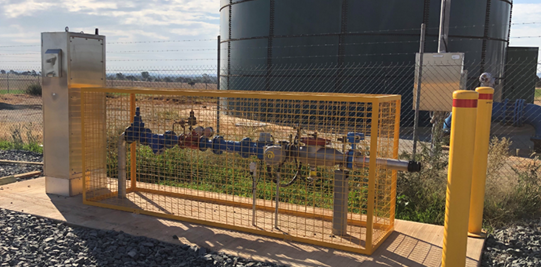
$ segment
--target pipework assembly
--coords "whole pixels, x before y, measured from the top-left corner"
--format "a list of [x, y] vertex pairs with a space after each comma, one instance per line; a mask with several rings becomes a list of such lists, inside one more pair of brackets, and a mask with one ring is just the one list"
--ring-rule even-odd
[[[146, 128], [141, 116], [139, 107], [137, 107], [133, 123], [123, 133], [125, 139], [128, 144], [136, 142], [142, 145], [149, 146], [156, 156], [177, 145], [181, 148], [197, 149], [201, 151], [211, 150], [215, 154], [220, 155], [224, 153], [235, 153], [244, 158], [255, 156], [269, 166], [281, 166], [287, 161], [296, 161], [314, 168], [318, 166], [332, 167], [337, 165], [340, 169], [349, 170], [359, 169], [367, 167], [370, 162], [370, 157], [362, 154], [357, 150], [357, 146], [364, 138], [364, 134], [351, 132], [336, 140], [346, 144], [351, 148], [346, 151], [340, 151], [332, 147], [332, 141], [327, 139], [319, 138], [315, 132], [312, 136], [300, 137], [301, 128], [299, 127], [293, 143], [286, 141], [274, 141], [270, 133], [261, 132], [257, 141], [252, 141], [248, 136], [239, 141], [226, 140], [223, 136], [217, 135], [213, 137], [214, 131], [212, 127], [204, 128], [200, 126], [193, 128], [197, 123], [192, 111], [188, 120], [189, 134], [184, 133], [179, 136], [173, 131], [167, 131], [163, 134], [154, 134], [150, 129]], [[381, 167], [399, 171], [416, 172], [421, 171], [421, 162], [405, 161], [394, 159], [376, 158], [376, 164]], [[185, 119], [177, 123], [185, 130]]]
[[[197, 126], [197, 120], [192, 110], [188, 119], [173, 123], [180, 125], [185, 132], [178, 137], [174, 131], [167, 131], [163, 134], [154, 134], [150, 129], [146, 128], [141, 116], [139, 107], [137, 107], [133, 122], [120, 136], [129, 144], [136, 142], [150, 147], [154, 154], [158, 155], [177, 145], [182, 149], [186, 148], [203, 151], [211, 150], [215, 155], [220, 155], [225, 152], [238, 154], [243, 158], [256, 157], [266, 166], [268, 175], [272, 177], [276, 185], [276, 196], [280, 191], [280, 187], [286, 187], [292, 185], [300, 175], [302, 165], [308, 166], [311, 174], [306, 179], [313, 181], [317, 178], [317, 167], [339, 167], [335, 174], [334, 210], [333, 223], [333, 235], [347, 235], [347, 207], [348, 190], [347, 181], [349, 171], [368, 167], [372, 159], [368, 156], [361, 153], [357, 148], [364, 138], [364, 133], [348, 132], [345, 136], [337, 138], [337, 142], [342, 142], [343, 151], [334, 148], [331, 140], [318, 137], [317, 132], [307, 136], [301, 136], [302, 128], [297, 126], [296, 134], [292, 141], [275, 141], [270, 133], [260, 132], [258, 140], [254, 141], [248, 137], [244, 137], [241, 141], [226, 140], [223, 136], [218, 135], [214, 136], [214, 130], [210, 127]], [[381, 158], [375, 158], [376, 165], [382, 168], [400, 171], [413, 172], [418, 172], [422, 169], [420, 162]], [[287, 161], [296, 163], [298, 167], [294, 177], [286, 184], [281, 184], [281, 168]], [[123, 141], [119, 139], [119, 162], [126, 162], [126, 153], [125, 146], [120, 145]], [[125, 188], [125, 170], [119, 170], [119, 188]], [[275, 208], [275, 225], [278, 225], [279, 202], [277, 197]], [[253, 189], [257, 188], [257, 181], [254, 174]], [[120, 197], [125, 197], [125, 189], [119, 192]], [[255, 173], [255, 167], [251, 166], [251, 173]], [[253, 211], [256, 207], [255, 197], [253, 203]], [[186, 125], [188, 125], [188, 133], [186, 133]], [[272, 174], [273, 167], [277, 170]], [[253, 219], [255, 222], [255, 211]]]

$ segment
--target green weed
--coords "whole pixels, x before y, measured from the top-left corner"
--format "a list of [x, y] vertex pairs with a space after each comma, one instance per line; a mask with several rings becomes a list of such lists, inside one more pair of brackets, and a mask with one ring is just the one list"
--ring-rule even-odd
[[41, 96], [42, 94], [42, 88], [40, 84], [30, 84], [32, 85], [28, 85], [25, 91], [25, 93], [33, 96]]
[[5, 140], [0, 140], [0, 150], [21, 150], [30, 151], [38, 153], [43, 153], [43, 148], [40, 144], [41, 142], [38, 136], [34, 134], [32, 129], [34, 128], [32, 122], [24, 125], [19, 124], [10, 127], [10, 136]]
[[[420, 173], [411, 173], [403, 172], [398, 175], [397, 180], [397, 195], [396, 218], [401, 219], [426, 223], [437, 224], [443, 224], [445, 216], [445, 196], [447, 180], [447, 173], [448, 157], [441, 148], [441, 144], [438, 144], [432, 149], [425, 143], [420, 142], [421, 152], [416, 155], [416, 160], [422, 162], [423, 167]], [[405, 152], [400, 158], [409, 159], [411, 156]]]

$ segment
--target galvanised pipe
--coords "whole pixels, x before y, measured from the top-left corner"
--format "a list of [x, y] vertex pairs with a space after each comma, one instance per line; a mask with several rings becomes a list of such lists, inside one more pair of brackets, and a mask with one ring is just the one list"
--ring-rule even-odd
[[118, 142], [117, 140], [118, 156], [118, 198], [125, 199], [126, 197], [126, 175], [127, 151], [126, 146], [125, 133], [122, 133], [119, 137]]
[[[292, 156], [297, 158], [300, 162], [314, 166], [326, 166], [331, 167], [337, 165], [341, 165], [349, 169], [358, 169], [367, 167], [370, 161], [370, 157], [361, 155], [357, 152], [353, 150], [350, 150], [345, 154], [333, 148], [310, 146], [303, 146], [298, 148]], [[394, 159], [380, 158], [376, 158], [376, 165], [389, 169], [400, 171], [413, 172], [419, 172], [421, 169], [421, 163], [413, 161], [406, 161]], [[266, 161], [268, 157], [264, 157]]]

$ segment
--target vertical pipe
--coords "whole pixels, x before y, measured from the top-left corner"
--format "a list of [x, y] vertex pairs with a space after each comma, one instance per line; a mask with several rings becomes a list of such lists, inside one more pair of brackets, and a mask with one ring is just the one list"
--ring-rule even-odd
[[[217, 58], [218, 56], [217, 63], [217, 90], [220, 90], [221, 76], [220, 70], [221, 66], [221, 47], [220, 43], [221, 41], [221, 37], [219, 34], [217, 37]], [[216, 134], [218, 135], [220, 132], [220, 99], [218, 96], [217, 101], [217, 122], [216, 120], [217, 125]]]
[[[448, 50], [448, 41], [449, 27], [451, 4], [451, 0], [441, 0], [440, 22], [439, 29], [438, 49], [438, 53], [446, 53]], [[440, 141], [442, 137], [440, 132], [442, 127], [440, 122], [445, 119], [445, 112], [438, 111], [434, 111], [431, 118], [432, 126], [431, 156], [436, 151], [435, 147]]]
[[[377, 166], [376, 164], [377, 160], [370, 160], [368, 164], [369, 165], [368, 188], [367, 211], [367, 218], [366, 241], [366, 249], [370, 255], [373, 251], [373, 232], [374, 206], [375, 190], [376, 170]], [[372, 102], [371, 128], [370, 144], [370, 156], [376, 159], [377, 155], [378, 136], [379, 122], [379, 102]]]
[[332, 233], [336, 235], [342, 236], [347, 234], [347, 223], [348, 201], [348, 179], [347, 172], [343, 170], [335, 170], [334, 175], [334, 183], [333, 206]]
[[276, 190], [275, 203], [276, 201], [275, 208], [275, 228], [278, 229], [278, 217], [279, 201], [280, 183], [280, 174], [278, 170], [276, 173], [276, 180], [277, 178], [276, 185]]
[[117, 144], [118, 152], [118, 198], [122, 199], [126, 198], [126, 158], [127, 154], [126, 147], [125, 135], [123, 132], [119, 137]]
[[443, 53], [447, 52], [448, 38], [449, 28], [450, 14], [451, 4], [451, 0], [442, 0], [441, 3], [440, 22], [439, 29], [438, 52], [439, 53]]
[[448, 181], [446, 197], [446, 203], [444, 233], [442, 256], [442, 267], [456, 267], [465, 266], [467, 241], [468, 221], [472, 180], [473, 162], [474, 158], [473, 154], [475, 141], [474, 137], [476, 124], [478, 93], [473, 91], [458, 90], [453, 93], [453, 106], [452, 111], [451, 140], [449, 154]]
[[490, 87], [480, 87], [476, 89], [479, 94], [477, 113], [475, 140], [474, 153], [472, 183], [471, 190], [469, 221], [468, 231], [470, 236], [477, 237], [483, 237], [482, 227], [485, 189], [486, 176], [489, 144], [492, 113], [493, 99], [494, 89]]
[[256, 201], [257, 197], [256, 193], [257, 187], [257, 163], [253, 162], [251, 163], [250, 164], [250, 171], [252, 175], [253, 182], [252, 187], [253, 200], [252, 213], [252, 225], [255, 226], [256, 226]]
[[9, 84], [9, 72], [7, 72], [7, 93], [9, 94], [10, 89]]
[[423, 22], [421, 25], [420, 47], [419, 50], [419, 69], [417, 78], [416, 83], [417, 83], [416, 90], [415, 114], [414, 118], [413, 139], [413, 148], [411, 160], [415, 160], [417, 149], [417, 140], [418, 142], [417, 134], [419, 115], [419, 111], [421, 92], [422, 75], [423, 67], [423, 60], [425, 41], [426, 30], [426, 26]]
[[[130, 189], [135, 191], [136, 187], [136, 142], [133, 142], [130, 146], [130, 174], [131, 184]], [[131, 124], [132, 122], [133, 124], [136, 111], [136, 98], [134, 93], [130, 94], [130, 108]]]

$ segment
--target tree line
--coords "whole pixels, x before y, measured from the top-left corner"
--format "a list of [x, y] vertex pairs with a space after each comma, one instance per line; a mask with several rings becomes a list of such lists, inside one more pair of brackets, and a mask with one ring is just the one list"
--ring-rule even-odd
[[109, 80], [122, 80], [137, 81], [160, 82], [170, 82], [187, 83], [193, 85], [196, 83], [217, 83], [217, 79], [207, 74], [196, 75], [184, 76], [161, 76], [151, 75], [149, 72], [145, 71], [140, 73], [140, 75], [117, 73], [114, 75], [108, 75], [107, 78]]

